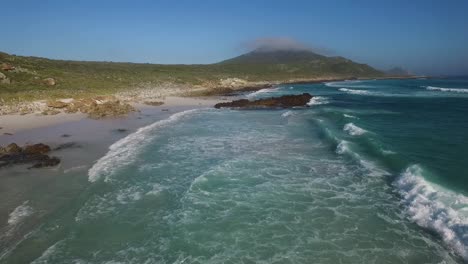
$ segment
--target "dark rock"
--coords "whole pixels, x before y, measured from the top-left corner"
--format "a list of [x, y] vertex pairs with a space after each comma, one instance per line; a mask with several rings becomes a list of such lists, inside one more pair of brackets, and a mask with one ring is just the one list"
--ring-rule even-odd
[[170, 110], [168, 109], [163, 109], [160, 111], [166, 111], [166, 112]]
[[71, 137], [72, 136], [68, 134], [64, 134], [60, 136], [66, 138]]
[[308, 93], [304, 93], [300, 95], [285, 95], [280, 97], [276, 97], [256, 100], [254, 101], [250, 101], [246, 99], [242, 99], [224, 103], [219, 103], [214, 106], [216, 108], [226, 108], [224, 107], [233, 108], [253, 109], [260, 108], [287, 108], [304, 106], [308, 106], [307, 104], [313, 96]]
[[10, 135], [10, 136], [14, 134], [6, 132], [5, 131], [4, 135]]
[[10, 144], [5, 148], [5, 152], [9, 154], [19, 153], [22, 152], [22, 148], [17, 145], [18, 144], [12, 143]]
[[117, 129], [114, 131], [121, 133], [127, 132], [128, 130], [129, 129], [120, 128], [118, 129]]
[[33, 164], [32, 168], [38, 168], [51, 166], [55, 166], [60, 163], [60, 159], [56, 157], [50, 157], [45, 154], [51, 150], [49, 146], [41, 143], [32, 145], [25, 146], [24, 149], [20, 147], [17, 144], [13, 143], [4, 148], [0, 148], [0, 168], [12, 165], [21, 164]]
[[49, 146], [41, 143], [32, 145], [25, 146], [25, 147], [23, 151], [24, 153], [33, 154], [43, 154], [48, 153], [51, 149]]

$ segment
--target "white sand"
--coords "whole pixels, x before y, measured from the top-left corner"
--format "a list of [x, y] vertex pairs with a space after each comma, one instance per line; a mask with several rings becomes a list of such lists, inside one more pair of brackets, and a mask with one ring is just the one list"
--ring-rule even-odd
[[[78, 121], [82, 119], [86, 119], [88, 115], [81, 113], [76, 113], [70, 114], [66, 113], [62, 113], [55, 115], [43, 115], [39, 113], [35, 113], [31, 114], [21, 115], [17, 114], [5, 115], [0, 116], [0, 137], [9, 137], [4, 133], [9, 133], [14, 134], [18, 132], [36, 128], [47, 127], [69, 122]], [[200, 98], [182, 97], [165, 97], [165, 98], [157, 101], [162, 101], [165, 103], [160, 106], [151, 106], [139, 103], [132, 104], [139, 110], [149, 108], [165, 110], [171, 111], [171, 108], [183, 106], [187, 106], [188, 107], [193, 106], [194, 108], [199, 107], [209, 107], [221, 101], [221, 98], [215, 97]]]

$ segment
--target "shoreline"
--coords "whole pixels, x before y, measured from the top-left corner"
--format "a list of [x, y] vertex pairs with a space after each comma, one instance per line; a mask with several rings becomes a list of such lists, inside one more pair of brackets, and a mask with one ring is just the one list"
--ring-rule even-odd
[[[73, 98], [47, 99], [32, 101], [24, 101], [13, 103], [6, 103], [0, 104], [0, 117], [9, 115], [22, 116], [31, 114], [42, 115], [55, 115], [63, 113], [72, 114], [79, 112], [88, 113], [73, 105], [75, 103], [81, 105], [85, 104], [89, 109], [89, 103], [93, 101], [99, 104], [110, 102], [118, 102], [119, 104], [135, 106], [146, 104], [151, 105], [155, 103], [157, 105], [161, 102], [168, 106], [175, 101], [170, 98], [185, 98], [206, 99], [223, 96], [232, 96], [242, 92], [255, 91], [280, 85], [297, 84], [312, 84], [353, 80], [369, 80], [406, 79], [431, 78], [426, 76], [397, 76], [375, 77], [350, 77], [335, 77], [305, 78], [280, 81], [254, 81], [252, 82], [235, 78], [229, 78], [224, 80], [227, 85], [203, 86], [188, 86], [184, 88], [175, 88], [170, 85], [163, 88], [141, 88], [129, 89], [117, 92], [107, 95], [97, 95], [91, 98]], [[60, 104], [71, 104], [74, 108], [68, 109], [63, 106], [52, 106], [57, 102]], [[127, 113], [132, 111], [126, 110]]]
[[[38, 114], [0, 116], [0, 123], [3, 127], [0, 131], [0, 146], [5, 146], [13, 142], [21, 146], [40, 143], [48, 145], [51, 149], [50, 156], [58, 157], [61, 161], [57, 166], [29, 170], [27, 165], [15, 165], [0, 169], [0, 189], [3, 201], [0, 205], [0, 247], [6, 250], [13, 245], [42, 222], [45, 217], [58, 210], [65, 204], [71, 201], [89, 186], [88, 177], [88, 171], [96, 161], [107, 153], [111, 145], [141, 128], [166, 119], [177, 113], [189, 110], [211, 107], [222, 99], [216, 97], [210, 98], [197, 98], [167, 97], [164, 104], [160, 106], [150, 106], [142, 104], [133, 104], [139, 110], [126, 116], [96, 120], [92, 119], [81, 113], [69, 114], [64, 113], [50, 116], [36, 115]], [[26, 206], [32, 208], [29, 216], [24, 220], [20, 219], [21, 223], [21, 229], [16, 225], [14, 211]], [[5, 135], [5, 131], [16, 131], [10, 135]], [[0, 251], [0, 257], [6, 252]], [[13, 121], [6, 125], [5, 121]]]
[[[17, 113], [13, 114], [0, 115], [0, 143], [4, 142], [4, 138], [9, 138], [13, 139], [16, 133], [33, 129], [49, 127], [71, 122], [76, 122], [90, 118], [84, 113], [67, 113], [63, 112], [53, 115], [44, 115], [39, 112], [24, 114]], [[164, 104], [157, 106], [146, 105], [146, 104], [135, 102], [130, 103], [136, 110], [136, 111], [123, 116], [112, 117], [99, 119], [95, 121], [116, 121], [131, 118], [146, 109], [152, 109], [162, 111], [173, 112], [175, 107], [192, 107], [196, 108], [204, 106], [212, 106], [217, 103], [223, 101], [217, 97], [204, 98], [182, 97], [169, 96], [161, 100]]]

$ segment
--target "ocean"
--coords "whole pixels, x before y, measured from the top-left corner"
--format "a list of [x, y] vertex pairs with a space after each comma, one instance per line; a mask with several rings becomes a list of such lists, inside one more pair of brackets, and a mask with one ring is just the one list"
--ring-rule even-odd
[[[25, 260], [35, 263], [467, 263], [468, 254], [468, 79], [444, 79], [373, 80], [285, 85], [244, 94], [250, 99], [308, 92], [313, 95], [308, 108], [263, 110], [195, 109], [181, 112], [142, 128], [113, 144], [106, 155], [97, 160], [89, 171], [76, 172], [77, 176], [86, 177], [89, 183], [85, 190], [60, 210], [47, 217], [42, 224], [22, 239], [0, 258], [1, 263], [20, 263]], [[14, 224], [33, 213], [34, 208], [26, 202], [12, 212], [8, 220]]]

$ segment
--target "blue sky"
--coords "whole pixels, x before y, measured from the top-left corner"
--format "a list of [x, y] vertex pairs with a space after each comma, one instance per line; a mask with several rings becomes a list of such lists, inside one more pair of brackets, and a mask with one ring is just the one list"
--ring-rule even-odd
[[14, 0], [1, 2], [2, 32], [0, 36], [0, 51], [21, 55], [30, 55], [61, 59], [121, 61], [161, 63], [212, 63], [246, 52], [247, 43], [259, 38], [289, 38], [334, 55], [339, 55], [383, 69], [395, 66], [403, 66], [417, 73], [432, 74], [468, 74], [468, 0], [431, 1], [407, 0], [382, 1], [352, 0], [311, 1], [301, 0], [277, 1], [273, 0], [225, 1], [218, 0], [168, 1], [73, 0], [37, 1]]

